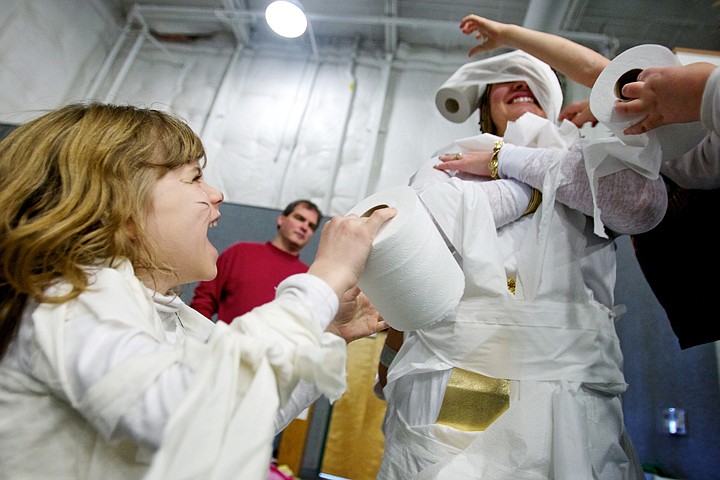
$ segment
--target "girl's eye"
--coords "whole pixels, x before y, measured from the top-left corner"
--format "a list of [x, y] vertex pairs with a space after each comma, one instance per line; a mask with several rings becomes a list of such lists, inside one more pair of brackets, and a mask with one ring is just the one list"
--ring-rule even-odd
[[194, 176], [190, 181], [186, 180], [180, 180], [184, 183], [190, 184], [194, 184], [200, 182], [203, 178], [202, 174], [201, 174]]

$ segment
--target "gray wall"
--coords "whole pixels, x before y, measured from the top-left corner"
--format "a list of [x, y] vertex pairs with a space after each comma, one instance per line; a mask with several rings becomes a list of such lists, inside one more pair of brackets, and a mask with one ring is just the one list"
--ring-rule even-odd
[[[231, 245], [238, 242], [259, 242], [263, 243], [272, 240], [276, 233], [276, 220], [282, 210], [226, 203], [220, 205], [221, 217], [216, 228], [209, 230], [208, 237], [215, 247], [221, 252]], [[310, 266], [316, 255], [322, 225], [329, 217], [322, 217], [321, 225], [301, 253], [300, 258]], [[193, 283], [182, 287], [182, 298], [187, 304], [192, 299], [193, 291], [197, 284]]]
[[[616, 303], [627, 305], [627, 313], [618, 320], [617, 328], [624, 356], [624, 369], [628, 390], [624, 396], [626, 424], [642, 462], [661, 465], [671, 477], [692, 480], [720, 479], [720, 388], [718, 384], [718, 361], [715, 344], [707, 344], [681, 350], [664, 312], [646, 282], [634, 255], [629, 237], [618, 238], [618, 278], [616, 286]], [[686, 409], [688, 431], [686, 436], [674, 436], [662, 430], [662, 411], [669, 407]], [[712, 276], [705, 279], [697, 279], [698, 295], [714, 295]], [[718, 322], [720, 313], [714, 313], [711, 318], [694, 319], [699, 322]]]

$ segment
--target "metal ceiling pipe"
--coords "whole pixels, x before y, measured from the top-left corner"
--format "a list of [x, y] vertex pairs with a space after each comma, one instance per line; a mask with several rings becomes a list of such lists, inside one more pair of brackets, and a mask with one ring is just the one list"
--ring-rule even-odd
[[537, 30], [549, 33], [556, 33], [560, 30], [565, 18], [566, 13], [570, 5], [570, 0], [530, 0], [522, 25], [528, 29]]
[[613, 58], [619, 46], [619, 40], [604, 34], [562, 30], [568, 19], [568, 13], [576, 11], [578, 0], [530, 0], [523, 22], [522, 26], [534, 30], [558, 35], [589, 47], [609, 58]]

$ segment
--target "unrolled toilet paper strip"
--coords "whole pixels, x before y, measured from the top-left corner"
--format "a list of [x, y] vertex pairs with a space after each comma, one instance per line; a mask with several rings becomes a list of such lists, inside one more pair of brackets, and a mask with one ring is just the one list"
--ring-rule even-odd
[[477, 108], [479, 100], [488, 84], [525, 80], [538, 102], [545, 112], [548, 118], [555, 119], [559, 114], [562, 102], [562, 91], [557, 77], [548, 65], [520, 50], [516, 50], [505, 54], [493, 56], [485, 59], [463, 65], [437, 90], [435, 99], [436, 107], [445, 118], [456, 123], [464, 123]]
[[412, 331], [428, 326], [444, 318], [456, 308], [464, 292], [465, 282], [463, 272], [412, 187], [401, 186], [371, 195], [351, 209], [348, 213], [365, 217], [378, 208], [392, 207], [397, 209], [397, 215], [381, 227], [374, 240], [371, 252], [359, 281], [359, 286], [391, 327], [401, 331]]

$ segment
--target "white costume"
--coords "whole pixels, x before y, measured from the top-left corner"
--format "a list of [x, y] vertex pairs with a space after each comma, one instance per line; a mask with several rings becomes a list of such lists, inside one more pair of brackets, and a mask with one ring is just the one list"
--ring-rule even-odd
[[694, 189], [713, 189], [720, 188], [720, 67], [716, 67], [713, 71], [707, 81], [703, 96], [701, 110], [701, 120], [703, 125], [709, 132], [701, 143], [680, 158], [663, 162], [661, 172], [683, 188]]
[[[98, 268], [92, 272], [89, 289], [74, 300], [59, 304], [28, 304], [17, 334], [0, 366], [0, 478], [5, 479], [218, 479], [265, 479], [270, 459], [275, 415], [300, 379], [314, 384], [331, 399], [339, 398], [345, 387], [345, 341], [323, 331], [337, 311], [337, 295], [321, 280], [310, 275], [293, 275], [279, 286], [276, 300], [237, 319], [232, 325], [215, 324], [182, 303], [180, 298], [160, 295], [147, 289], [136, 277], [128, 261], [115, 268]], [[50, 289], [51, 294], [68, 290], [68, 285], [62, 283]]]
[[[500, 156], [501, 176], [515, 169], [518, 180], [525, 181], [522, 168], [504, 168], [519, 159], [520, 164], [544, 161], [543, 202], [537, 213], [521, 217], [527, 202], [517, 207], [514, 221], [499, 220], [490, 194], [497, 182], [465, 181], [454, 178], [436, 184], [419, 174], [413, 181], [421, 199], [460, 255], [466, 279], [466, 291], [455, 313], [424, 329], [405, 333], [404, 343], [390, 367], [384, 394], [388, 404], [384, 427], [386, 441], [379, 479], [502, 479], [610, 480], [642, 478], [639, 463], [625, 434], [620, 395], [627, 388], [622, 374], [622, 357], [614, 327], [615, 246], [612, 240], [594, 234], [592, 201], [580, 211], [555, 200], [557, 192], [573, 181], [567, 159], [581, 157], [578, 147], [568, 150], [577, 139], [577, 132], [528, 114], [508, 124]], [[479, 410], [494, 408], [492, 402], [461, 405], [462, 399], [446, 398], [457, 372], [474, 372], [502, 385], [492, 398], [505, 397], [505, 403], [483, 427], [456, 425]], [[665, 190], [658, 178], [645, 193], [662, 209], [644, 227], [652, 228], [664, 213]], [[491, 144], [493, 136], [485, 134], [457, 142], [455, 151], [467, 151]], [[508, 290], [508, 280], [516, 280], [515, 294]], [[553, 148], [537, 151], [511, 145]], [[518, 189], [517, 184], [509, 183], [503, 188]], [[618, 175], [638, 178], [630, 171]]]

